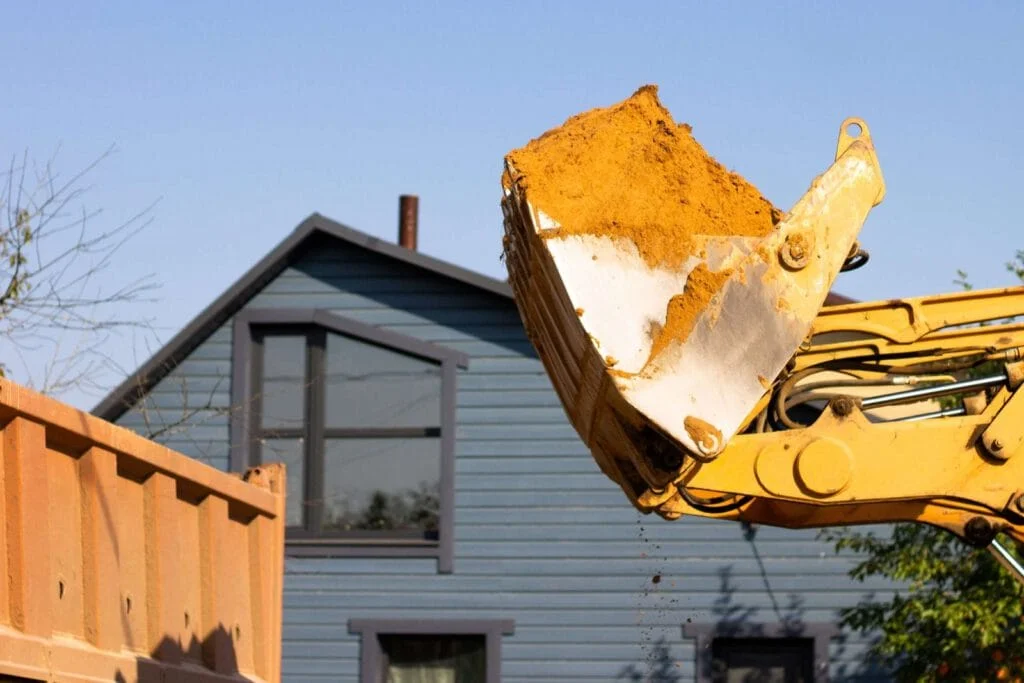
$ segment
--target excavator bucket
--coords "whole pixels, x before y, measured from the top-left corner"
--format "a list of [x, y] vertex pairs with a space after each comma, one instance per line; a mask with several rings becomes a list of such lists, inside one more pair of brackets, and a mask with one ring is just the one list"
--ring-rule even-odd
[[[517, 306], [528, 334], [573, 425], [605, 473], [620, 484], [636, 505], [639, 492], [668, 485], [689, 459], [712, 460], [747, 423], [803, 342], [835, 279], [856, 248], [858, 234], [871, 208], [883, 199], [884, 184], [866, 125], [856, 118], [843, 121], [835, 160], [787, 214], [776, 208], [749, 183], [710, 157], [685, 124], [676, 124], [659, 100], [656, 87], [646, 85], [621, 103], [580, 114], [506, 155], [503, 177], [504, 257]], [[635, 468], [619, 468], [621, 460], [633, 461]]]

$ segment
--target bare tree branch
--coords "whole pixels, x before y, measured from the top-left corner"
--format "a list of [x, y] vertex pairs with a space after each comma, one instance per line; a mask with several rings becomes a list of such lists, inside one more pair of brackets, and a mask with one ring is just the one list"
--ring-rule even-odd
[[[111, 272], [115, 257], [126, 243], [150, 225], [153, 204], [111, 228], [94, 228], [101, 211], [89, 211], [81, 204], [88, 190], [83, 180], [115, 151], [112, 146], [85, 168], [65, 179], [54, 170], [54, 157], [39, 167], [30, 162], [28, 153], [13, 157], [0, 176], [0, 354], [0, 374], [11, 374], [10, 360], [19, 360], [17, 380], [43, 393], [58, 395], [70, 390], [104, 390], [98, 379], [106, 364], [106, 346], [123, 330], [146, 327], [147, 321], [136, 304], [152, 303], [146, 295], [157, 288], [150, 277], [115, 285]], [[28, 356], [45, 357], [43, 370], [34, 370]]]

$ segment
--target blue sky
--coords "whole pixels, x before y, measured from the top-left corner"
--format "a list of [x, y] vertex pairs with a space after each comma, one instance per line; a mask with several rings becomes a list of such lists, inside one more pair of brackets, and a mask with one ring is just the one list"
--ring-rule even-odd
[[[5, 67], [0, 152], [46, 158], [60, 146], [56, 167], [63, 173], [75, 172], [114, 143], [119, 151], [89, 177], [88, 208], [103, 208], [102, 226], [111, 225], [156, 201], [150, 226], [120, 252], [111, 283], [151, 273], [161, 285], [160, 305], [151, 309], [159, 341], [166, 340], [314, 210], [382, 238], [395, 239], [398, 194], [420, 194], [421, 250], [492, 276], [503, 277], [498, 179], [504, 154], [575, 113], [621, 100], [645, 83], [658, 84], [663, 102], [721, 162], [747, 176], [775, 203], [787, 209], [831, 161], [839, 122], [849, 114], [864, 117], [872, 129], [888, 187], [888, 197], [871, 215], [861, 237], [872, 258], [867, 268], [842, 276], [836, 289], [857, 298], [887, 298], [949, 291], [957, 268], [966, 269], [977, 287], [1011, 284], [1003, 265], [1024, 242], [1018, 206], [1024, 141], [1021, 131], [1024, 10], [1016, 3], [770, 3], [592, 2], [443, 3], [79, 2], [15, 3], [5, 8], [0, 54]], [[127, 367], [145, 359], [153, 345], [127, 336], [109, 348]], [[100, 396], [72, 391], [63, 398], [88, 409]]]

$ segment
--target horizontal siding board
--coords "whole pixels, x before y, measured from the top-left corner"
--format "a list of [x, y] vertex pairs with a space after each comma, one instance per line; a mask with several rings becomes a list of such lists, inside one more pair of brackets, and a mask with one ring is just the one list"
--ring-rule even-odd
[[[128, 428], [171, 429], [190, 432], [192, 436], [197, 436], [200, 432], [196, 429], [201, 426], [212, 426], [220, 428], [227, 428], [229, 421], [229, 411], [225, 410], [212, 409], [208, 410], [180, 405], [153, 406], [147, 400], [147, 406], [143, 409], [134, 409], [119, 421], [120, 426]], [[217, 434], [218, 438], [223, 435]]]
[[[394, 586], [388, 592], [397, 597], [409, 594], [443, 594], [456, 590], [471, 595], [484, 604], [494, 592], [537, 595], [552, 594], [617, 594], [655, 603], [676, 599], [679, 592], [720, 594], [724, 587], [741, 594], [763, 592], [769, 589], [776, 592], [812, 592], [836, 595], [836, 573], [800, 575], [796, 574], [764, 577], [755, 562], [735, 563], [726, 578], [722, 576], [722, 565], [697, 573], [664, 573], [656, 563], [649, 567], [646, 573], [635, 572], [628, 576], [616, 575], [595, 575], [582, 580], [579, 576], [566, 573], [559, 575], [518, 575], [502, 576], [461, 574], [456, 581], [441, 576], [437, 579], [402, 582], [382, 581], [381, 576], [371, 575], [346, 576], [343, 580], [336, 575], [311, 575], [290, 584], [289, 591], [298, 594], [310, 593], [325, 596], [335, 591], [354, 592], [379, 592], [382, 586]], [[866, 591], [885, 591], [890, 583], [880, 580], [868, 580], [856, 588]], [[659, 584], [652, 583], [652, 576], [659, 576]]]
[[[326, 656], [299, 655], [282, 659], [282, 680], [287, 683], [296, 680], [306, 680], [310, 676], [331, 676], [331, 672], [340, 671], [359, 671], [359, 659], [348, 660], [336, 657]], [[333, 681], [351, 681], [355, 683], [359, 683], [358, 672], [350, 677], [331, 677], [326, 680]], [[324, 680], [315, 678], [311, 680]]]
[[304, 575], [325, 573], [348, 575], [352, 574], [389, 575], [401, 575], [412, 581], [418, 581], [428, 577], [436, 577], [437, 571], [436, 560], [421, 558], [366, 558], [362, 557], [340, 558], [308, 558], [286, 557], [284, 584], [285, 590], [290, 590]]
[[469, 456], [483, 456], [495, 458], [515, 458], [523, 456], [591, 457], [589, 449], [578, 439], [556, 439], [537, 439], [514, 441], [505, 440], [497, 441], [478, 440], [472, 441], [462, 440], [457, 443], [457, 453], [458, 457]]
[[302, 658], [333, 659], [358, 661], [360, 652], [359, 641], [351, 636], [339, 641], [327, 643], [323, 642], [297, 640], [293, 638], [287, 638], [282, 640], [282, 655], [286, 658]]
[[189, 356], [189, 360], [230, 360], [231, 356], [231, 339], [220, 342], [205, 342], [195, 349]]
[[514, 425], [506, 424], [464, 424], [460, 423], [457, 429], [457, 438], [467, 440], [522, 441], [525, 432], [543, 440], [553, 440], [578, 441], [579, 437], [573, 427], [567, 422], [544, 423], [539, 421], [532, 423], [523, 423]]
[[149, 392], [148, 396], [167, 395], [180, 396], [184, 391], [198, 395], [207, 396], [213, 393], [219, 393], [230, 394], [230, 377], [214, 375], [210, 376], [183, 376], [179, 373], [175, 373], [163, 379]]
[[[750, 545], [740, 538], [742, 531], [734, 527], [689, 524], [684, 521], [676, 521], [674, 528], [662, 530], [655, 535], [649, 527], [640, 532], [637, 524], [626, 521], [607, 521], [596, 523], [583, 524], [560, 519], [556, 511], [547, 522], [526, 523], [518, 519], [507, 519], [505, 524], [482, 524], [478, 519], [468, 516], [462, 517], [459, 538], [463, 541], [482, 541], [499, 539], [504, 542], [538, 542], [595, 541], [605, 543], [644, 537], [651, 541], [662, 543], [666, 541], [696, 543], [728, 541], [737, 542], [749, 549], [771, 548], [775, 542], [813, 542], [817, 548], [821, 545], [814, 537], [814, 532], [763, 526], [758, 528], [756, 544]], [[699, 546], [693, 549], [694, 553], [701, 551]]]
[[[389, 325], [388, 328], [399, 333], [414, 333], [416, 337], [428, 342], [446, 344], [457, 342], [468, 342], [485, 341], [493, 343], [504, 342], [510, 342], [515, 344], [515, 348], [521, 348], [522, 342], [527, 341], [520, 323], [516, 319], [508, 324], [480, 325], [470, 321], [457, 327], [432, 324], [419, 324], [414, 326], [396, 325]], [[535, 355], [531, 345], [527, 355], [531, 356]]]
[[[558, 643], [524, 642], [519, 639], [510, 639], [505, 645], [508, 661], [552, 660], [632, 662], [643, 662], [649, 654], [644, 650], [649, 650], [652, 644], [634, 638], [620, 643], [596, 643], [562, 642]], [[694, 653], [692, 644], [674, 643], [670, 654], [679, 659], [681, 664], [692, 659]], [[684, 670], [688, 664], [680, 667]]]
[[514, 492], [482, 492], [457, 489], [455, 496], [457, 506], [482, 507], [500, 507], [505, 508], [518, 504], [525, 508], [543, 507], [548, 508], [555, 506], [571, 508], [576, 507], [611, 507], [628, 505], [624, 492], [616, 487], [605, 490], [588, 492], [584, 491], [571, 491], [561, 492], [556, 496], [549, 492], [518, 491]]
[[478, 294], [470, 291], [463, 291], [440, 296], [433, 293], [422, 293], [415, 291], [396, 292], [387, 294], [388, 303], [381, 301], [382, 296], [373, 294], [362, 294], [349, 291], [326, 292], [277, 293], [271, 288], [267, 288], [253, 298], [247, 306], [252, 307], [275, 307], [285, 305], [292, 308], [347, 310], [366, 310], [381, 307], [393, 307], [398, 310], [427, 311], [431, 313], [447, 310], [457, 313], [483, 305]]
[[[411, 591], [380, 585], [376, 591], [345, 593], [345, 606], [354, 609], [367, 609], [393, 601], [405, 610], [451, 608], [478, 609], [484, 606], [492, 610], [543, 611], [567, 610], [593, 612], [642, 609], [646, 606], [659, 612], [677, 612], [680, 621], [694, 617], [694, 610], [709, 613], [718, 608], [723, 611], [733, 604], [742, 611], [751, 608], [774, 610], [777, 606], [786, 611], [786, 597], [769, 594], [762, 585], [746, 592], [732, 591], [724, 598], [718, 591], [678, 592], [674, 597], [654, 600], [642, 600], [634, 593], [529, 592], [480, 594], [459, 590], [436, 592]], [[831, 609], [837, 604], [856, 604], [863, 592], [834, 590], [826, 593], [802, 592], [797, 597], [800, 610]], [[286, 609], [318, 607], [324, 605], [325, 591], [302, 592], [292, 588], [284, 597]], [[887, 597], [879, 593], [878, 598], [883, 600]]]
[[[480, 559], [460, 557], [458, 572], [447, 579], [458, 582], [462, 576], [526, 576], [581, 577], [581, 581], [589, 582], [591, 577], [619, 577], [624, 580], [644, 580], [657, 572], [667, 576], [719, 576], [723, 567], [731, 567], [734, 575], [752, 575], [761, 571], [753, 556], [747, 558], [749, 564], [737, 567], [737, 560], [724, 560], [717, 558], [678, 557], [672, 558], [640, 557], [638, 553], [616, 558], [571, 558], [549, 559], [522, 558], [504, 559]], [[288, 590], [301, 585], [306, 576], [334, 576], [340, 591], [350, 577], [363, 574], [387, 578], [388, 582], [411, 581], [417, 583], [437, 578], [435, 567], [409, 560], [408, 567], [401, 566], [401, 562], [387, 563], [378, 560], [378, 566], [373, 566], [373, 559], [357, 558], [319, 560], [288, 558], [286, 565], [287, 569], [286, 586]], [[770, 577], [786, 575], [843, 577], [854, 565], [856, 558], [830, 555], [812, 558], [761, 557], [764, 572]], [[838, 589], [861, 584], [837, 580], [835, 585]]]
[[558, 474], [466, 474], [460, 480], [460, 484], [464, 483], [465, 487], [478, 492], [503, 491], [572, 491], [577, 490], [588, 491], [604, 489], [612, 489], [615, 485], [605, 476], [596, 471], [589, 474], [579, 474], [569, 477]]
[[[615, 558], [627, 553], [641, 551], [632, 539], [598, 543], [583, 541], [563, 541], [555, 543], [529, 542], [518, 542], [501, 540], [485, 541], [463, 541], [460, 536], [456, 541], [460, 553], [466, 557], [503, 559], [527, 555], [538, 558]], [[662, 542], [650, 545], [646, 552], [665, 557], [672, 557], [694, 553], [719, 559], [726, 559], [750, 557], [751, 551], [748, 545], [736, 540], [704, 541], [698, 545], [685, 541]], [[761, 557], [780, 557], [811, 558], [818, 557], [823, 550], [823, 544], [814, 540], [799, 541], [779, 541], [758, 544]]]
[[[572, 558], [550, 559], [520, 558], [494, 560], [490, 559], [458, 558], [461, 571], [474, 574], [497, 575], [520, 573], [534, 573], [551, 576], [568, 575], [582, 577], [606, 576], [632, 577], [639, 574], [648, 576], [655, 572], [684, 576], [698, 573], [713, 574], [724, 565], [732, 565], [734, 561], [721, 558], [693, 559], [681, 558], [655, 558], [627, 557], [613, 558]], [[769, 576], [792, 573], [802, 576], [826, 574], [835, 577], [837, 588], [851, 585], [848, 581], [841, 580], [854, 565], [854, 560], [844, 560], [820, 555], [814, 558], [762, 557], [761, 561]]]
[[458, 417], [461, 424], [466, 426], [477, 425], [508, 425], [512, 424], [527, 425], [553, 424], [563, 429], [567, 424], [565, 411], [559, 406], [533, 406], [529, 407], [460, 407]]
[[334, 309], [336, 313], [352, 318], [364, 323], [388, 328], [392, 326], [407, 326], [406, 332], [412, 334], [414, 326], [434, 324], [454, 327], [462, 324], [483, 325], [511, 325], [520, 324], [517, 315], [496, 308], [480, 306], [480, 308], [466, 309], [447, 309], [416, 311], [388, 308]]
[[[752, 545], [735, 523], [689, 518], [672, 523], [635, 511], [622, 491], [602, 473], [570, 424], [549, 378], [524, 333], [518, 311], [511, 301], [359, 247], [323, 241], [264, 287], [246, 307], [326, 308], [342, 316], [468, 354], [470, 367], [459, 370], [456, 403], [455, 573], [438, 575], [436, 560], [421, 558], [286, 558], [283, 669], [287, 682], [358, 682], [360, 638], [348, 632], [349, 619], [514, 619], [516, 634], [503, 638], [503, 682], [628, 681], [631, 673], [645, 674], [655, 636], [666, 638], [679, 683], [694, 680], [694, 643], [681, 635], [685, 621], [712, 622], [737, 614], [768, 623], [793, 614], [806, 623], [838, 620], [838, 609], [893, 589], [886, 581], [853, 582], [847, 575], [858, 559], [817, 540], [817, 532], [759, 527]], [[145, 406], [150, 428], [189, 417], [189, 429], [167, 431], [160, 442], [215, 466], [227, 468], [232, 336], [231, 321], [218, 328], [150, 392]], [[849, 632], [844, 643], [831, 644], [832, 672], [843, 672], [845, 682], [877, 680], [857, 674], [868, 645]], [[137, 410], [118, 422], [139, 432], [148, 426]]]
[[[348, 623], [349, 619], [380, 619], [439, 620], [462, 619], [481, 620], [514, 619], [517, 634], [533, 626], [554, 627], [567, 627], [588, 626], [597, 623], [616, 626], [636, 628], [639, 635], [644, 628], [657, 627], [681, 628], [688, 618], [693, 622], [717, 623], [718, 617], [709, 609], [698, 610], [630, 609], [529, 609], [518, 607], [501, 611], [489, 606], [452, 607], [448, 605], [414, 608], [396, 604], [385, 608], [361, 609], [347, 606], [342, 608], [324, 606], [288, 608], [285, 623], [307, 625]], [[804, 608], [798, 613], [803, 623], [834, 622], [838, 619], [837, 606], [823, 609]], [[750, 622], [777, 623], [778, 618], [770, 608], [749, 608]]]
[[328, 276], [312, 277], [292, 267], [283, 272], [262, 291], [276, 295], [335, 294], [339, 292], [405, 294], [409, 292], [429, 293], [433, 295], [458, 294], [458, 288], [437, 278], [422, 274], [396, 272], [392, 275], [363, 268], [358, 272], [345, 272]]
[[[735, 522], [694, 517], [684, 517], [674, 521], [666, 521], [652, 515], [643, 515], [631, 508], [622, 506], [604, 507], [572, 508], [556, 505], [548, 508], [491, 507], [481, 508], [460, 507], [460, 512], [465, 516], [462, 522], [462, 529], [484, 525], [494, 525], [495, 529], [513, 528], [517, 526], [570, 526], [574, 529], [596, 525], [611, 525], [619, 538], [630, 535], [629, 528], [635, 533], [641, 526], [645, 537], [653, 539], [710, 538], [729, 538], [741, 541], [743, 528]], [[775, 538], [810, 540], [820, 533], [813, 529], [789, 529], [759, 524], [754, 532], [755, 544]], [[858, 527], [859, 532], [885, 537], [888, 530], [880, 525], [863, 525]]]
[[532, 367], [528, 373], [505, 372], [486, 372], [479, 366], [478, 359], [470, 359], [470, 372], [460, 374], [459, 383], [460, 390], [484, 390], [498, 392], [509, 392], [524, 389], [554, 391], [550, 378], [545, 374]]
[[479, 474], [494, 475], [498, 476], [528, 472], [540, 474], [552, 474], [571, 475], [590, 474], [599, 471], [595, 461], [576, 457], [565, 457], [556, 455], [545, 457], [503, 455], [496, 457], [471, 457], [462, 452], [456, 464], [456, 473], [462, 475]]
[[[476, 391], [462, 390], [457, 393], [456, 405], [461, 410], [470, 409], [519, 407], [544, 408], [559, 408], [561, 419], [565, 420], [565, 414], [560, 401], [555, 393], [547, 389], [542, 391], [528, 390], [512, 390], [496, 391], [492, 390]], [[465, 417], [464, 413], [459, 417]]]
[[158, 393], [152, 393], [147, 397], [146, 406], [149, 411], [159, 411], [177, 416], [185, 415], [192, 416], [194, 410], [201, 410], [205, 408], [220, 410], [226, 415], [231, 408], [230, 383], [227, 378], [221, 378], [222, 386], [211, 390], [199, 390], [190, 383], [177, 387], [171, 391], [162, 391]]
[[226, 358], [221, 360], [195, 360], [190, 357], [177, 366], [176, 370], [178, 374], [193, 377], [212, 377], [221, 378], [230, 376], [230, 358]]
[[522, 340], [517, 342], [507, 341], [491, 341], [476, 340], [472, 341], [452, 341], [436, 342], [454, 350], [475, 357], [502, 357], [510, 352], [519, 354], [530, 359], [533, 355], [533, 347], [528, 341]]
[[545, 374], [542, 364], [537, 360], [531, 358], [500, 356], [494, 357], [474, 357], [471, 361], [473, 371], [483, 373], [532, 373], [540, 375]]

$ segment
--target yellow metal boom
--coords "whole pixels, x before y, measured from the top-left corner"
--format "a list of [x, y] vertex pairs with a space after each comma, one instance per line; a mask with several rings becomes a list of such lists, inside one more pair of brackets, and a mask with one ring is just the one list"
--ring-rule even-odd
[[[713, 460], [688, 458], [672, 472], [671, 481], [649, 481], [642, 473], [666, 469], [649, 448], [640, 461], [617, 459], [606, 468], [639, 508], [671, 519], [687, 514], [749, 521], [794, 528], [882, 522], [916, 521], [944, 528], [973, 544], [986, 545], [1001, 531], [1024, 543], [1024, 371], [1024, 324], [1009, 323], [980, 326], [976, 324], [1010, 318], [1024, 311], [1024, 287], [833, 307], [822, 311], [812, 330], [812, 343], [796, 354], [788, 370], [760, 406], [744, 433], [737, 435]], [[777, 419], [778, 432], [766, 429], [770, 413], [780, 410], [793, 378], [809, 379], [815, 374], [843, 373], [850, 383], [822, 381], [828, 403], [812, 423], [788, 425]], [[959, 397], [959, 405], [945, 411], [922, 408], [920, 414], [888, 420], [869, 420], [865, 413], [876, 407], [904, 403], [918, 404], [941, 395]], [[859, 380], [892, 382], [893, 391], [862, 398], [843, 392]], [[982, 377], [962, 379], [948, 378], [979, 366], [989, 368]], [[922, 388], [896, 390], [898, 380], [912, 374]], [[941, 378], [927, 383], [929, 373]]]

